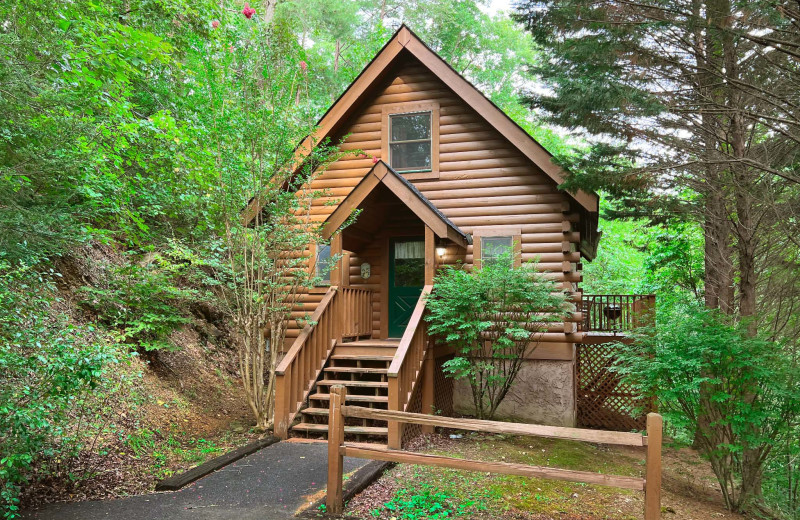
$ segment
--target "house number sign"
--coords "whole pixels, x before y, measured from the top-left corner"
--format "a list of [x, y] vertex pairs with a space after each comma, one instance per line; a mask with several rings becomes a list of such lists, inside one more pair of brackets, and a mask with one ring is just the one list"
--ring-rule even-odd
[[365, 280], [369, 278], [371, 274], [371, 267], [369, 263], [362, 263], [360, 267], [361, 275], [362, 279], [366, 279]]

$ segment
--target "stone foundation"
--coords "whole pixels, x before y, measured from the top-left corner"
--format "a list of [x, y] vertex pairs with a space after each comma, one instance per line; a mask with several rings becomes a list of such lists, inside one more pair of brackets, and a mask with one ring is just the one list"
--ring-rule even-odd
[[[494, 418], [496, 420], [574, 427], [576, 423], [574, 381], [574, 361], [525, 360], [512, 388], [500, 405]], [[474, 407], [471, 390], [467, 381], [459, 380], [454, 383], [453, 409], [457, 414], [474, 415]]]

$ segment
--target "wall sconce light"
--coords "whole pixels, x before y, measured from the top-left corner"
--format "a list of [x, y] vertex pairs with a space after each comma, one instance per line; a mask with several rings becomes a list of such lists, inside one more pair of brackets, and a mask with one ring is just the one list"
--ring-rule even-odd
[[446, 252], [446, 248], [443, 246], [439, 246], [437, 247], [436, 248], [436, 253], [439, 258], [444, 257], [444, 256]]

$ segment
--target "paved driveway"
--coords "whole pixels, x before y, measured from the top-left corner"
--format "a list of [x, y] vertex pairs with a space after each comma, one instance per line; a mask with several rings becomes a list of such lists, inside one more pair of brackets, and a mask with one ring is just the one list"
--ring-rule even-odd
[[[327, 445], [322, 443], [278, 442], [215, 472], [176, 492], [155, 493], [119, 499], [51, 505], [28, 513], [23, 518], [34, 520], [96, 520], [100, 519], [131, 520], [193, 519], [204, 520], [269, 520], [290, 518], [299, 507], [309, 504], [309, 496], [325, 489], [327, 473]], [[366, 464], [366, 460], [345, 458], [345, 472], [353, 471]]]

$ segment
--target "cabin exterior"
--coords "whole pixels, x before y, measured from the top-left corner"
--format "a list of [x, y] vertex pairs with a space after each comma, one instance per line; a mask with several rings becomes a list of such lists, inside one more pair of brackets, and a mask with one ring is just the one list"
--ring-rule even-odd
[[[328, 196], [315, 203], [310, 217], [322, 223], [331, 246], [310, 246], [311, 269], [325, 265], [327, 257], [339, 257], [326, 283], [304, 295], [294, 315], [298, 319], [311, 312], [313, 327], [295, 319], [289, 324], [284, 356], [277, 372], [275, 426], [277, 435], [326, 433], [329, 388], [336, 383], [348, 386], [348, 404], [422, 413], [469, 413], [472, 409], [470, 390], [443, 377], [440, 364], [454, 355], [447, 345], [437, 343], [426, 333], [424, 295], [431, 291], [438, 267], [460, 263], [476, 268], [506, 247], [512, 247], [515, 263], [538, 259], [538, 266], [570, 293], [576, 310], [568, 321], [554, 325], [542, 336], [539, 347], [531, 350], [515, 387], [498, 410], [499, 418], [574, 427], [579, 417], [579, 347], [591, 336], [590, 328], [607, 328], [586, 343], [603, 345], [604, 337], [621, 333], [619, 323], [632, 323], [634, 312], [652, 304], [648, 298], [588, 299], [580, 291], [582, 260], [591, 261], [597, 246], [598, 198], [595, 194], [558, 190], [564, 176], [548, 152], [404, 26], [400, 29], [320, 121], [317, 138], [344, 139], [343, 150], [361, 151], [334, 162], [309, 188], [326, 191]], [[346, 433], [362, 436], [387, 436], [390, 447], [399, 447], [405, 434], [400, 425], [363, 422], [347, 425]], [[358, 218], [340, 233], [335, 233], [356, 209]]]

